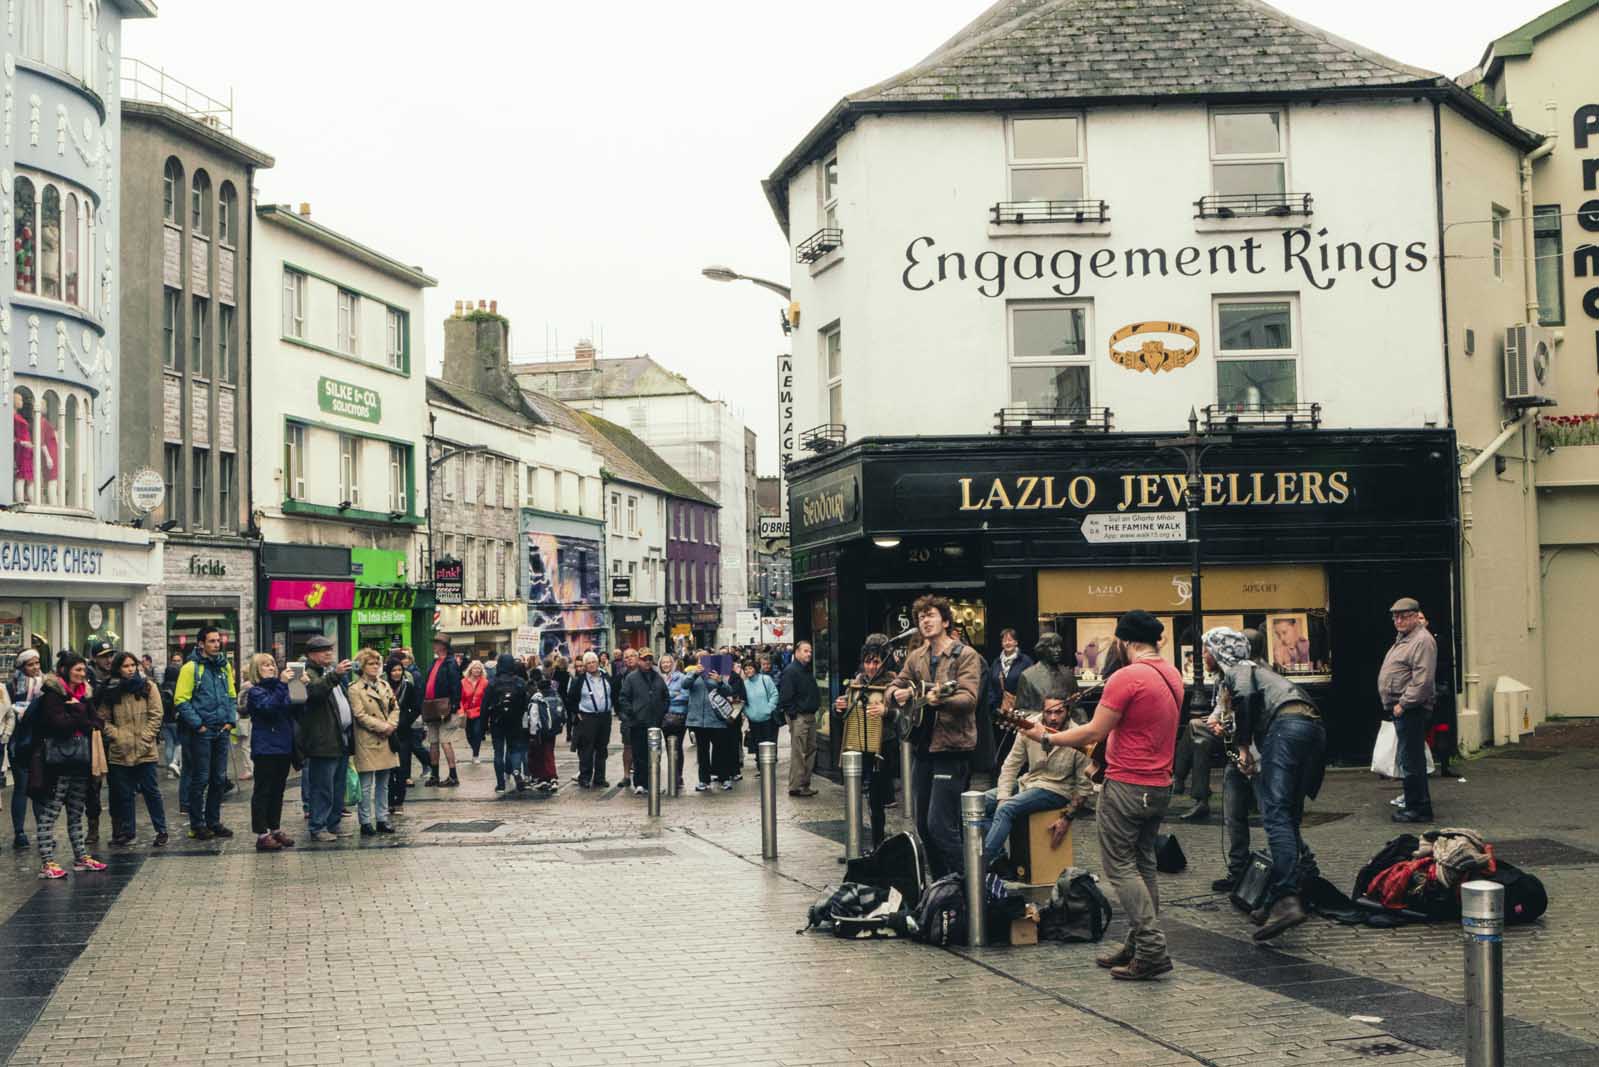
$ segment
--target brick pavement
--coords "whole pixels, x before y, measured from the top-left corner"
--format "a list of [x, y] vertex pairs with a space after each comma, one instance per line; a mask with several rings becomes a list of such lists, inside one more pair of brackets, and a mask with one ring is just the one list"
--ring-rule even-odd
[[[1233, 963], [1304, 961], [1453, 1001], [1461, 997], [1459, 932], [1446, 926], [1382, 931], [1312, 922], [1277, 941], [1268, 957], [1247, 942], [1246, 925], [1208, 893], [1220, 828], [1177, 829], [1193, 866], [1163, 885], [1178, 968], [1157, 985], [1111, 983], [1090, 961], [1094, 945], [942, 952], [903, 943], [856, 944], [793, 932], [822, 886], [839, 878], [838, 844], [798, 827], [839, 817], [839, 792], [825, 782], [817, 799], [782, 802], [781, 859], [762, 865], [753, 773], [732, 793], [670, 797], [658, 826], [646, 818], [642, 798], [568, 790], [553, 800], [495, 800], [489, 767], [464, 767], [460, 791], [416, 790], [397, 838], [255, 855], [246, 834], [220, 848], [176, 839], [165, 855], [140, 847], [113, 867], [126, 888], [84, 877], [49, 885], [33, 880], [33, 854], [0, 853], [0, 954], [11, 962], [0, 984], [0, 1046], [16, 1065], [101, 1062], [369, 1063], [404, 1058], [420, 1062], [824, 1064], [828, 1063], [1261, 1064], [1461, 1062], [1448, 1048], [1417, 1048], [1387, 1037], [1384, 1023], [1353, 1022], [1332, 997], [1265, 988], [1196, 954], [1223, 946]], [[1599, 1038], [1585, 1005], [1596, 992], [1587, 963], [1599, 928], [1588, 892], [1595, 866], [1536, 867], [1552, 893], [1544, 923], [1506, 937], [1507, 1012], [1544, 1028], [1511, 1033]], [[1541, 763], [1494, 757], [1464, 765], [1467, 784], [1443, 783], [1435, 797], [1442, 820], [1482, 828], [1491, 838], [1544, 837], [1599, 851], [1599, 827], [1571, 811], [1569, 799], [1592, 776], [1594, 753], [1576, 745]], [[1361, 774], [1335, 773], [1316, 809], [1351, 814], [1310, 831], [1324, 870], [1339, 885], [1394, 832], [1384, 801], [1394, 792]], [[428, 832], [428, 827], [479, 819], [502, 822], [488, 834]], [[106, 906], [98, 923], [71, 922], [72, 901]], [[1090, 822], [1079, 845], [1079, 863], [1097, 866]], [[242, 797], [227, 804], [224, 817], [238, 829], [248, 823]], [[1535, 1062], [1599, 1062], [1551, 1053]]]

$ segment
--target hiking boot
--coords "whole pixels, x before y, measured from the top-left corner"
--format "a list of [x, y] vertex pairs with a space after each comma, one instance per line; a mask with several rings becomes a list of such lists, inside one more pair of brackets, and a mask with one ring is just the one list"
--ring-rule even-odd
[[1109, 969], [1119, 967], [1129, 966], [1135, 960], [1135, 950], [1131, 945], [1124, 945], [1113, 953], [1096, 957], [1095, 962], [1100, 967]]
[[438, 787], [442, 784], [436, 774], [426, 779], [423, 784], [426, 787]]
[[452, 770], [447, 779], [442, 784], [443, 787], [459, 787], [460, 781], [455, 770]]
[[1259, 942], [1269, 940], [1306, 921], [1308, 916], [1298, 895], [1292, 894], [1280, 899], [1272, 906], [1265, 922], [1253, 935], [1255, 941]]
[[1110, 972], [1112, 979], [1134, 981], [1149, 981], [1173, 970], [1173, 963], [1168, 956], [1155, 961], [1136, 959], [1124, 966], [1111, 967]]

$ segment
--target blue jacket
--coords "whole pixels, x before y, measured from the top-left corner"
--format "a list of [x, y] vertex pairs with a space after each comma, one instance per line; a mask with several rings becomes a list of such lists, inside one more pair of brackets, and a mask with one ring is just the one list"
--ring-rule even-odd
[[769, 721], [775, 712], [777, 697], [777, 686], [769, 676], [757, 673], [744, 682], [745, 698], [745, 712], [751, 723], [761, 723]]
[[1033, 659], [1019, 650], [1009, 671], [1002, 676], [1000, 657], [995, 657], [988, 669], [987, 689], [988, 705], [991, 710], [999, 708], [1005, 692], [1015, 693], [1023, 671], [1034, 664]]
[[225, 655], [207, 657], [197, 647], [180, 671], [176, 686], [175, 702], [180, 721], [192, 731], [204, 725], [210, 733], [223, 726], [237, 723], [237, 695], [231, 667]]
[[280, 678], [260, 679], [246, 691], [246, 704], [252, 721], [251, 732], [251, 756], [287, 756], [293, 754], [294, 738], [293, 710], [288, 687]]
[[687, 695], [687, 713], [686, 726], [692, 729], [714, 729], [727, 727], [728, 723], [711, 708], [710, 694], [713, 689], [726, 697], [730, 697], [730, 689], [726, 682], [711, 683], [701, 671], [686, 675], [683, 688]]
[[686, 687], [688, 676], [680, 671], [675, 671], [666, 678], [669, 698], [669, 704], [668, 711], [681, 714], [687, 714], [688, 694]]

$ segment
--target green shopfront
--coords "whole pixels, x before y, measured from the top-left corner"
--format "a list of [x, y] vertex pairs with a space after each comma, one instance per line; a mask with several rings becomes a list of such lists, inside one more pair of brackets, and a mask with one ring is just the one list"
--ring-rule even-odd
[[415, 655], [416, 645], [414, 638], [422, 591], [407, 583], [404, 571], [405, 553], [393, 550], [351, 548], [350, 553], [355, 585], [350, 624], [353, 650], [370, 648], [385, 655], [392, 649], [411, 648]]

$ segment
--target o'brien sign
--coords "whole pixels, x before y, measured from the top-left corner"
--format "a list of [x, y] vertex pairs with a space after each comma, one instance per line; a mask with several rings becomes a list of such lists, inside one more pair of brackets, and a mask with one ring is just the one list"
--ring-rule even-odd
[[988, 297], [1001, 297], [1010, 281], [1052, 280], [1051, 291], [1064, 297], [1076, 296], [1088, 280], [1177, 276], [1188, 277], [1284, 274], [1303, 277], [1314, 289], [1329, 290], [1345, 277], [1364, 278], [1379, 290], [1393, 288], [1402, 272], [1422, 273], [1430, 266], [1426, 241], [1413, 241], [1403, 246], [1392, 242], [1333, 241], [1326, 227], [1313, 231], [1303, 227], [1283, 230], [1278, 238], [1247, 237], [1240, 242], [1209, 247], [1101, 249], [1086, 253], [1066, 248], [1049, 253], [1028, 249], [1008, 254], [987, 249], [972, 256], [960, 251], [938, 251], [934, 237], [924, 235], [911, 240], [906, 249], [902, 285], [913, 292], [922, 292], [949, 281], [975, 283], [978, 293]]

